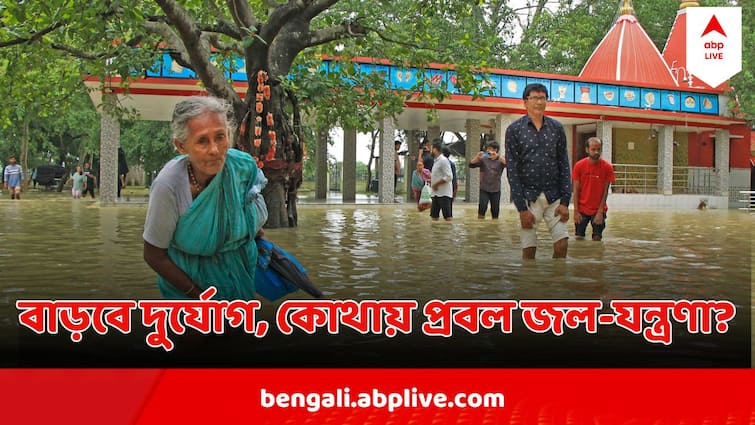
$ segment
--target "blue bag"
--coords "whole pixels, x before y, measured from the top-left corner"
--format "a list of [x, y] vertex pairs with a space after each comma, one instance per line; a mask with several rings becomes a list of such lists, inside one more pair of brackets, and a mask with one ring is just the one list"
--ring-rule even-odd
[[301, 289], [318, 299], [324, 295], [309, 279], [306, 274], [306, 269], [290, 254], [267, 239], [261, 238], [255, 238], [258, 250], [258, 256], [255, 274], [255, 287], [257, 293], [270, 301], [274, 301], [288, 294]]

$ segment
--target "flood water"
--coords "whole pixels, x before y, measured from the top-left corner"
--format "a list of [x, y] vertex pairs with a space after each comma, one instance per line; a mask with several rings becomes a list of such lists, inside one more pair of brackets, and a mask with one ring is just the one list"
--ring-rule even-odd
[[[423, 337], [416, 320], [412, 336], [389, 339], [381, 335], [267, 337], [249, 342], [251, 357], [224, 361], [194, 359], [186, 365], [225, 366], [482, 366], [505, 367], [579, 366], [750, 367], [751, 359], [752, 254], [751, 249], [753, 215], [737, 210], [647, 211], [609, 211], [603, 242], [574, 241], [572, 224], [568, 257], [565, 261], [551, 260], [552, 251], [545, 227], [539, 228], [540, 242], [536, 261], [522, 261], [517, 226], [518, 216], [511, 206], [503, 206], [500, 221], [477, 220], [476, 205], [456, 203], [453, 223], [432, 223], [426, 212], [419, 213], [409, 204], [381, 205], [300, 204], [299, 228], [266, 230], [266, 236], [299, 258], [328, 299], [416, 299], [422, 305], [429, 300], [602, 300], [605, 306], [612, 300], [729, 300], [737, 306], [737, 314], [726, 334], [691, 335], [675, 327], [672, 345], [654, 344], [619, 327], [600, 328], [597, 335], [587, 335], [583, 326], [560, 337], [536, 334], [520, 326], [510, 335], [492, 332], [475, 335], [456, 333], [451, 338]], [[60, 365], [37, 352], [46, 347], [25, 348], [18, 325], [17, 299], [160, 299], [154, 272], [142, 260], [142, 228], [147, 204], [134, 203], [107, 208], [88, 200], [73, 200], [57, 194], [40, 194], [16, 202], [0, 199], [0, 338], [16, 358], [6, 358], [4, 364], [40, 364], [23, 361], [27, 352], [42, 357], [41, 365]], [[183, 365], [177, 358], [154, 356], [135, 365]], [[132, 365], [120, 357], [102, 363], [90, 359], [73, 365]], [[274, 323], [274, 312], [279, 302], [263, 301], [262, 315]], [[65, 349], [76, 349], [99, 336], [86, 334], [81, 344], [64, 341]], [[292, 364], [287, 363], [292, 352], [306, 353]], [[305, 294], [295, 293], [285, 299], [309, 299]], [[225, 351], [235, 346], [224, 340]]]

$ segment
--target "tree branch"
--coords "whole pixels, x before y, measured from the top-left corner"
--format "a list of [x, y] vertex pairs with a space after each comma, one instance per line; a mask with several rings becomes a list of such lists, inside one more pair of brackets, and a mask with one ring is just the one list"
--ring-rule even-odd
[[285, 25], [289, 25], [295, 19], [307, 24], [318, 15], [340, 1], [338, 0], [290, 0], [287, 4], [276, 7], [268, 18], [267, 22], [260, 32], [260, 36], [266, 41], [270, 43]]
[[281, 76], [287, 73], [296, 56], [304, 49], [336, 40], [348, 38], [348, 30], [345, 25], [337, 26], [316, 31], [309, 32], [307, 22], [301, 19], [291, 20], [285, 23], [274, 37], [271, 38], [270, 50], [279, 52], [279, 54], [269, 58], [269, 70], [273, 76]]
[[[295, 16], [304, 10], [310, 0], [291, 0], [287, 4], [277, 6], [270, 15], [266, 23], [260, 30], [260, 37], [267, 42], [271, 42], [280, 31], [283, 26], [290, 23]], [[304, 19], [304, 23], [310, 20]]]
[[340, 0], [299, 0], [305, 3], [310, 3], [306, 7], [302, 17], [308, 21], [309, 21], [338, 2]]
[[416, 44], [391, 38], [380, 31], [374, 28], [363, 26], [359, 22], [362, 18], [356, 20], [343, 22], [340, 26], [332, 27], [310, 32], [309, 37], [309, 41], [306, 47], [311, 47], [324, 44], [330, 42], [349, 38], [364, 37], [371, 32], [376, 34], [380, 39], [389, 43], [405, 46], [409, 48], [414, 49], [437, 52], [442, 52], [442, 50]]
[[68, 23], [65, 21], [61, 21], [53, 24], [41, 30], [31, 34], [29, 37], [22, 37], [11, 40], [0, 42], [0, 48], [8, 47], [20, 44], [31, 43], [42, 39], [45, 35], [50, 33], [55, 30], [66, 25]]
[[147, 21], [145, 23], [145, 27], [148, 31], [161, 37], [168, 44], [169, 48], [173, 51], [172, 56], [183, 66], [185, 66], [191, 62], [189, 54], [185, 47], [183, 42], [179, 36], [174, 32], [172, 27], [164, 22], [159, 22]]
[[243, 56], [244, 53], [238, 44], [224, 42], [220, 39], [220, 35], [216, 33], [208, 33], [206, 34], [212, 46], [221, 51], [228, 52], [233, 52], [239, 55]]
[[204, 32], [210, 32], [222, 34], [230, 37], [237, 40], [242, 40], [244, 36], [240, 31], [229, 22], [221, 17], [217, 17], [217, 23], [218, 24], [206, 27], [201, 27], [200, 30]]
[[365, 33], [370, 31], [376, 34], [382, 40], [390, 43], [405, 46], [410, 48], [428, 51], [439, 52], [443, 52], [443, 50], [429, 47], [394, 39], [384, 34], [380, 31], [373, 28], [365, 27]]
[[230, 22], [225, 18], [223, 6], [227, 7], [228, 6], [224, 0], [207, 0], [207, 8], [212, 13], [215, 18], [216, 24], [208, 28], [202, 28], [203, 31], [216, 32], [223, 34], [235, 39], [240, 40], [243, 38], [243, 34], [239, 30], [239, 29], [234, 23]]
[[319, 45], [338, 40], [355, 37], [365, 37], [370, 29], [361, 25], [357, 22], [350, 22], [348, 21], [343, 23], [339, 26], [327, 28], [315, 31], [309, 33], [309, 40], [308, 47]]
[[202, 81], [209, 92], [214, 95], [231, 101], [235, 104], [241, 102], [240, 98], [231, 85], [226, 80], [222, 72], [210, 62], [211, 55], [208, 37], [202, 33], [186, 10], [174, 0], [156, 0], [176, 30], [194, 70]]
[[[62, 20], [51, 24], [47, 27], [33, 33], [28, 37], [19, 37], [15, 39], [0, 42], [0, 48], [8, 47], [20, 44], [36, 42], [42, 40], [44, 36], [60, 28], [70, 24], [70, 20]], [[114, 8], [98, 14], [99, 18], [104, 21], [108, 21], [112, 17], [117, 16], [118, 8]]]
[[71, 46], [64, 45], [55, 43], [51, 43], [50, 46], [52, 49], [63, 51], [77, 58], [87, 60], [96, 60], [108, 57], [107, 53], [91, 54], [79, 49], [74, 48]]
[[245, 28], [251, 31], [257, 29], [258, 23], [251, 9], [248, 1], [240, 0], [227, 0], [229, 10], [237, 26], [243, 30]]

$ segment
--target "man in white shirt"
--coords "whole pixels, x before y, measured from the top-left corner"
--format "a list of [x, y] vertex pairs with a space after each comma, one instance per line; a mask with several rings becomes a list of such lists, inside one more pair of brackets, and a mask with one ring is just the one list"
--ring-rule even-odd
[[452, 221], [452, 209], [453, 189], [452, 185], [453, 177], [451, 166], [449, 161], [442, 153], [442, 142], [439, 140], [434, 140], [431, 151], [434, 157], [434, 161], [431, 173], [431, 197], [432, 201], [431, 208], [431, 217], [433, 221], [438, 221], [441, 210], [446, 221]]

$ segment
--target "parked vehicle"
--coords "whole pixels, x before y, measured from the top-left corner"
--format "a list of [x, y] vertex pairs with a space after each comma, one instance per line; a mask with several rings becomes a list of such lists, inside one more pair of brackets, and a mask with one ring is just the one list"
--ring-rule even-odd
[[36, 170], [36, 183], [48, 190], [59, 185], [62, 179], [66, 179], [66, 170], [63, 166], [49, 165], [38, 166]]

